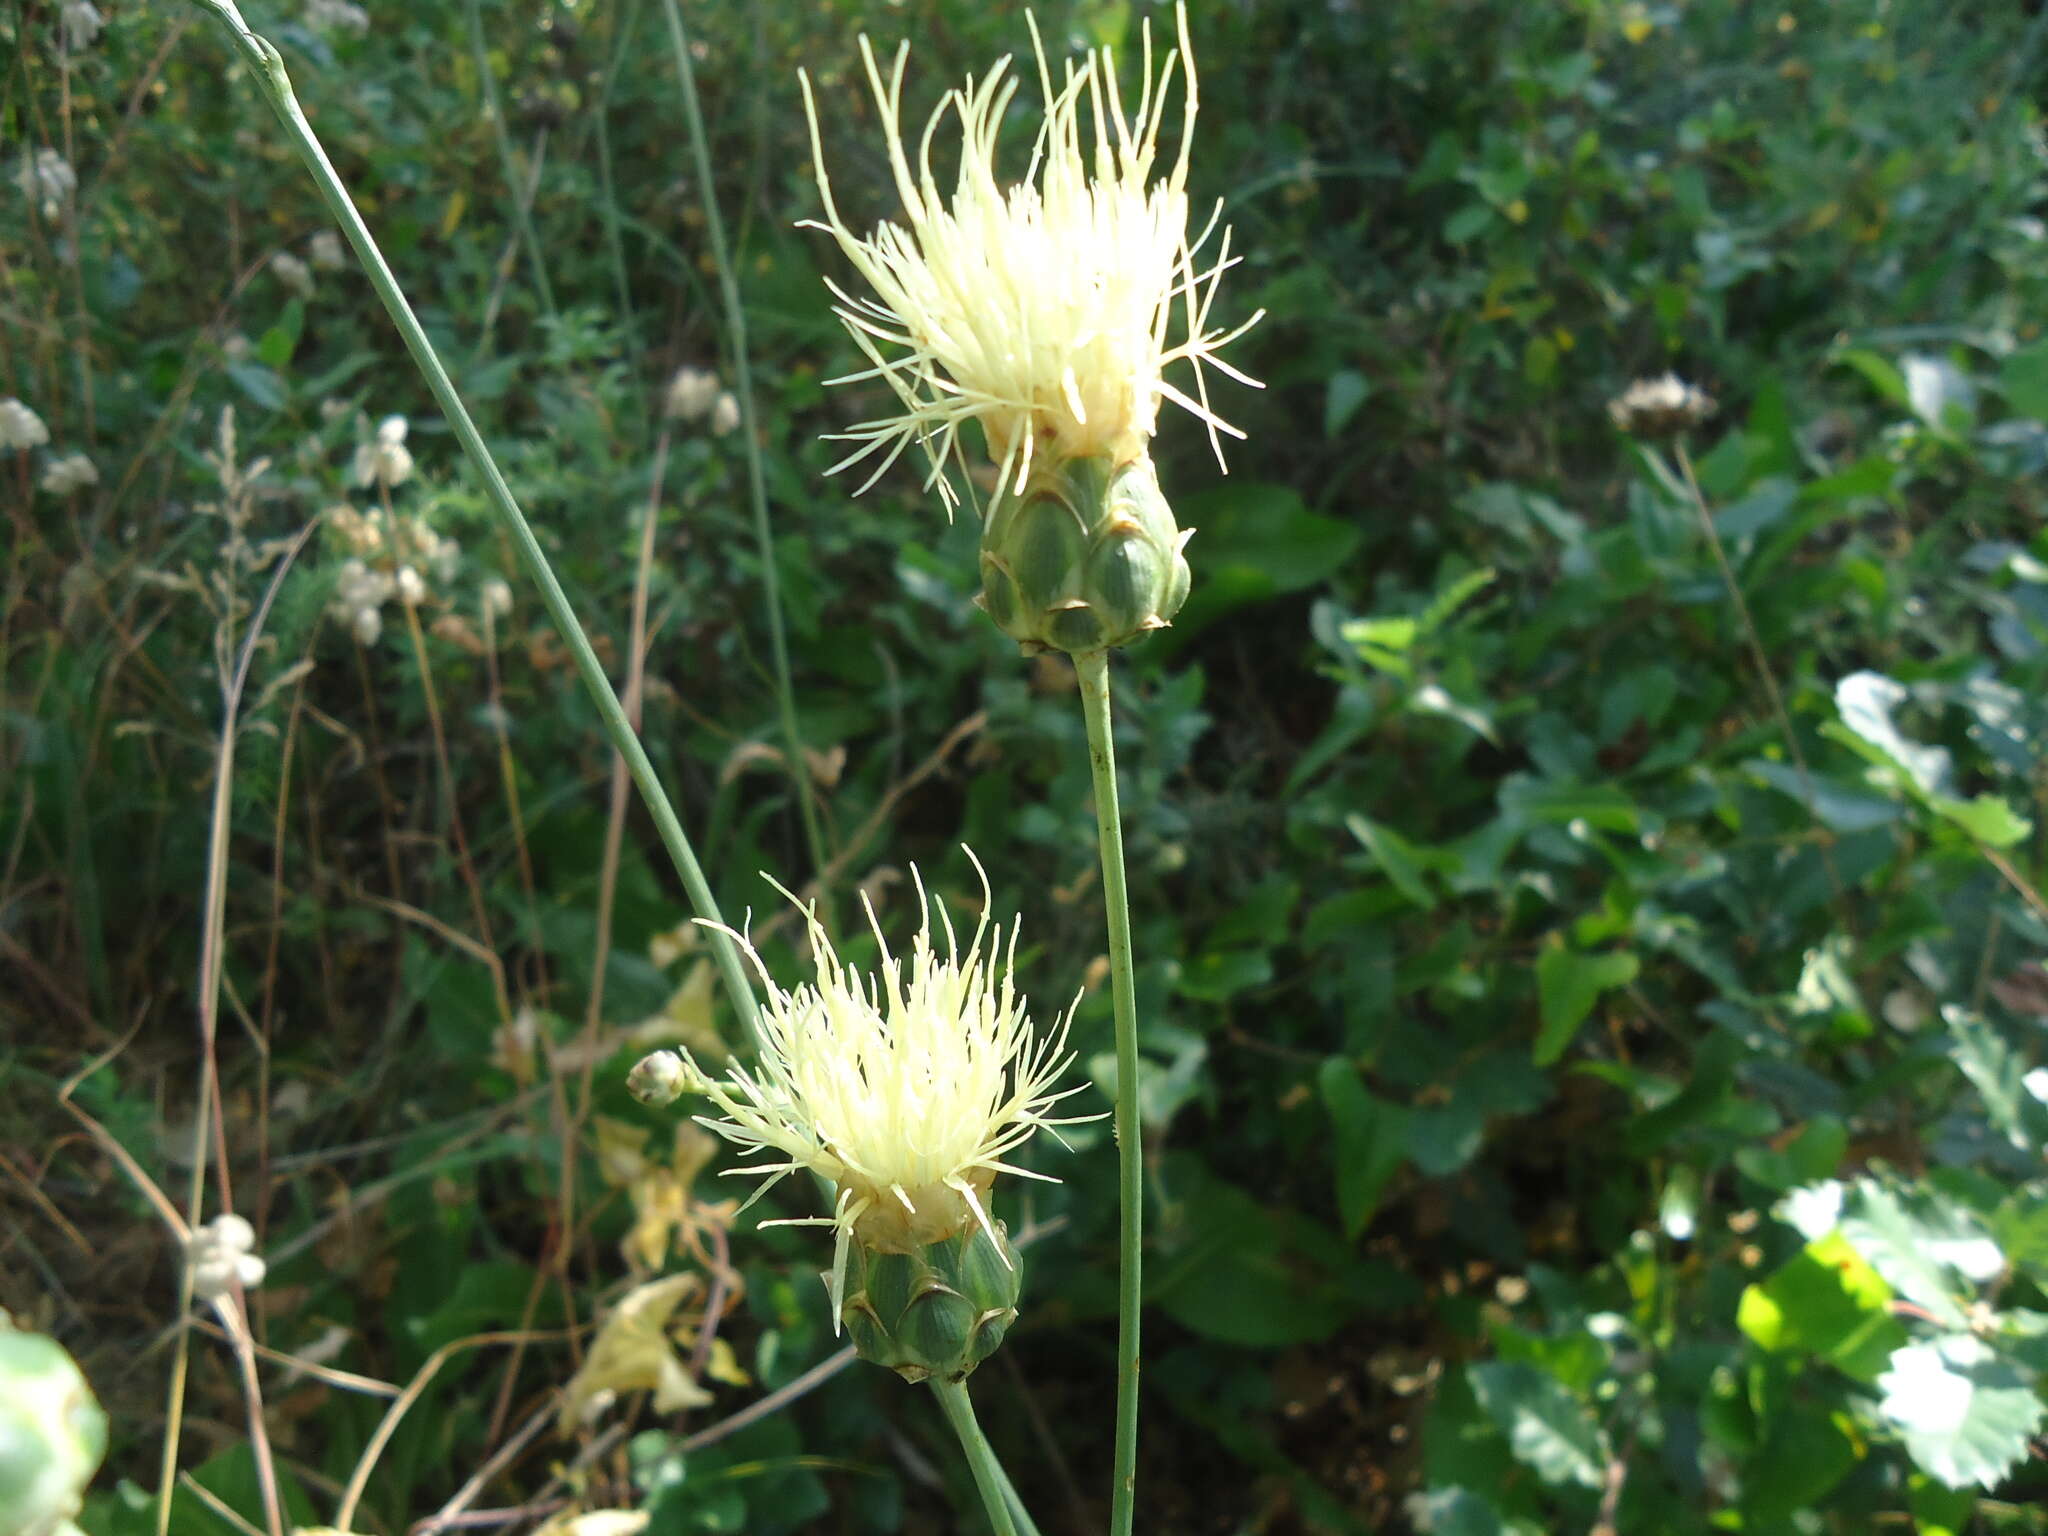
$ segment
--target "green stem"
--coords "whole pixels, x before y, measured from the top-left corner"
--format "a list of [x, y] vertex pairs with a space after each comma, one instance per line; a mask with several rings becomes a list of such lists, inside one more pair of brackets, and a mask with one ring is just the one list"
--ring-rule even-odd
[[[606, 732], [639, 788], [698, 917], [721, 923], [720, 912], [684, 829], [530, 526], [406, 298], [299, 106], [277, 48], [249, 30], [233, 0], [196, 0], [222, 20], [299, 153], [330, 212], [345, 234], [431, 391], [483, 483], [486, 496], [516, 546], [598, 712]], [[758, 1042], [760, 1032], [754, 991], [736, 944], [720, 929], [710, 929], [715, 955], [734, 1005]]]
[[480, 92], [491, 123], [505, 181], [507, 199], [513, 211], [517, 231], [524, 247], [544, 314], [552, 321], [557, 313], [541, 247], [522, 188], [522, 182], [492, 72], [486, 39], [477, 0], [464, 1]]
[[663, 0], [713, 258], [717, 269], [748, 469], [749, 491], [763, 580], [775, 687], [787, 765], [795, 789], [808, 850], [816, 875], [822, 880], [827, 863], [795, 704], [752, 384], [746, 320], [718, 203], [687, 36], [677, 0]]
[[1119, 1157], [1120, 1227], [1119, 1330], [1111, 1536], [1129, 1536], [1133, 1523], [1136, 1465], [1143, 1211], [1143, 1163], [1138, 1091], [1137, 1027], [1128, 899], [1113, 742], [1108, 651], [1075, 655], [1088, 738], [1109, 940], [1117, 1072], [1114, 1125]]
[[[996, 1536], [1020, 1536], [1013, 1514], [1014, 1491], [979, 1426], [964, 1383], [947, 1383], [935, 1377], [930, 1382], [967, 1458]], [[1028, 1536], [1037, 1536], [1033, 1529]]]

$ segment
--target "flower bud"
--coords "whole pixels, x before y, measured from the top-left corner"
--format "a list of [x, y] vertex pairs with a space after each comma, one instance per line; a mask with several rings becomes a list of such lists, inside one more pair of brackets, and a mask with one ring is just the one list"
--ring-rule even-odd
[[1001, 1221], [990, 1227], [971, 1221], [950, 1237], [907, 1252], [881, 1251], [856, 1234], [851, 1245], [841, 1318], [858, 1354], [916, 1383], [935, 1376], [946, 1382], [960, 1382], [997, 1348], [1016, 1317], [1022, 1278], [1020, 1261]]
[[644, 1104], [659, 1107], [672, 1103], [686, 1090], [691, 1077], [683, 1061], [674, 1051], [658, 1050], [644, 1057], [628, 1073], [626, 1087], [634, 1098]]
[[1190, 572], [1182, 551], [1189, 534], [1178, 529], [1148, 457], [1141, 456], [1115, 468], [1103, 458], [1073, 459], [1035, 471], [1020, 495], [1004, 489], [990, 509], [982, 538], [980, 606], [1028, 655], [1051, 649], [1077, 654], [1124, 645], [1170, 622], [1189, 592]]

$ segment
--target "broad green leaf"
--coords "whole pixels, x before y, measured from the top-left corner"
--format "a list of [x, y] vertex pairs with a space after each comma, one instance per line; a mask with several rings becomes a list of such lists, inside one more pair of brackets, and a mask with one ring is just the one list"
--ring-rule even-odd
[[1610, 1456], [1606, 1438], [1587, 1407], [1555, 1379], [1529, 1364], [1489, 1362], [1472, 1366], [1468, 1374], [1481, 1407], [1506, 1436], [1513, 1454], [1547, 1483], [1600, 1488]]
[[1941, 1010], [1952, 1040], [1951, 1057], [1980, 1093], [1989, 1123], [2013, 1145], [2025, 1149], [2035, 1143], [2029, 1132], [2029, 1121], [2037, 1121], [2038, 1110], [2023, 1086], [2026, 1063], [1983, 1018], [1953, 1006]]
[[1836, 685], [1836, 704], [1843, 723], [1861, 741], [1901, 769], [1921, 794], [1939, 793], [1948, 782], [1951, 771], [1951, 755], [1943, 748], [1926, 746], [1904, 737], [1893, 720], [1893, 712], [1910, 697], [1905, 686], [1877, 672], [1859, 671], [1844, 678]]
[[1989, 1489], [2027, 1455], [2028, 1444], [2048, 1414], [2029, 1376], [1973, 1334], [1955, 1333], [1933, 1341], [1908, 1346], [1894, 1353], [1890, 1370], [1879, 1378], [1882, 1415], [1903, 1435], [1909, 1454], [1924, 1471], [1954, 1489], [1974, 1484]]
[[1327, 438], [1336, 438], [1370, 395], [1370, 385], [1364, 375], [1355, 370], [1343, 369], [1332, 374], [1327, 382], [1324, 415], [1324, 430]]
[[1851, 368], [1861, 375], [1889, 402], [1900, 407], [1910, 409], [1911, 403], [1905, 379], [1899, 368], [1889, 359], [1877, 353], [1863, 349], [1848, 349], [1837, 354], [1834, 360]]
[[1852, 1438], [1835, 1416], [1802, 1404], [1792, 1411], [1773, 1415], [1756, 1453], [1744, 1469], [1742, 1482], [1744, 1510], [1761, 1525], [1775, 1526], [1800, 1511], [1813, 1507], [1851, 1471], [1858, 1458], [1860, 1436]]
[[1187, 1187], [1173, 1223], [1161, 1227], [1159, 1259], [1146, 1265], [1147, 1296], [1184, 1326], [1210, 1338], [1257, 1348], [1309, 1343], [1327, 1337], [1362, 1308], [1388, 1300], [1403, 1285], [1402, 1277], [1355, 1259], [1335, 1235], [1296, 1214], [1279, 1211], [1205, 1172], [1190, 1158], [1168, 1165], [1168, 1187]]
[[1505, 1536], [1507, 1529], [1498, 1510], [1480, 1494], [1466, 1488], [1432, 1488], [1415, 1501], [1419, 1508], [1416, 1526], [1434, 1536]]
[[1536, 1064], [1546, 1066], [1558, 1060], [1602, 993], [1628, 984], [1638, 975], [1639, 963], [1631, 951], [1587, 955], [1556, 942], [1545, 947], [1538, 957], [1537, 970], [1541, 1026], [1532, 1052]]
[[1973, 1215], [1939, 1196], [1919, 1193], [1905, 1198], [1868, 1178], [1852, 1189], [1841, 1222], [1841, 1233], [1892, 1287], [1946, 1324], [1960, 1328], [1966, 1321], [1961, 1299], [1969, 1289], [1956, 1276], [1981, 1284], [2003, 1269], [2003, 1256]]
[[1398, 1168], [1404, 1152], [1408, 1109], [1377, 1098], [1366, 1089], [1355, 1066], [1345, 1058], [1331, 1057], [1319, 1068], [1319, 1089], [1335, 1130], [1336, 1187], [1338, 1206], [1347, 1236], [1356, 1237], [1366, 1228], [1389, 1179]]
[[1175, 986], [1184, 995], [1205, 1001], [1219, 1002], [1270, 982], [1274, 974], [1270, 951], [1263, 948], [1234, 948], [1206, 952], [1191, 959], [1181, 970]]
[[1988, 793], [1981, 793], [1967, 801], [1941, 795], [1930, 796], [1928, 802], [1931, 808], [1977, 841], [1993, 848], [2008, 848], [2024, 840], [2032, 832], [2032, 822], [2016, 813], [2005, 798]]
[[1907, 1335], [1887, 1309], [1893, 1292], [1880, 1276], [1840, 1234], [1814, 1241], [1766, 1280], [1745, 1288], [1737, 1308], [1737, 1326], [1767, 1352], [1818, 1356], [1859, 1380], [1872, 1381]]
[[2015, 412], [2039, 421], [2048, 421], [2048, 341], [2043, 341], [2011, 352], [2001, 363], [2000, 383], [2008, 404]]
[[1436, 906], [1436, 898], [1423, 878], [1423, 866], [1416, 850], [1396, 832], [1357, 813], [1353, 813], [1345, 818], [1345, 826], [1366, 848], [1393, 885], [1416, 906], [1428, 910]]

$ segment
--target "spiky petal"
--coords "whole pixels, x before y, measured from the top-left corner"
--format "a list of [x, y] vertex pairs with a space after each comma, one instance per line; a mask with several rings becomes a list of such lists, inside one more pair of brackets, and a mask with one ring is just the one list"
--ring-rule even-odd
[[[895, 392], [902, 410], [843, 434], [858, 445], [836, 469], [881, 455], [864, 489], [911, 443], [922, 447], [948, 503], [955, 494], [942, 472], [966, 423], [979, 422], [1002, 481], [1023, 490], [1035, 457], [1100, 457], [1120, 465], [1144, 453], [1162, 399], [1175, 401], [1217, 434], [1243, 435], [1210, 410], [1203, 364], [1251, 384], [1216, 353], [1259, 316], [1228, 332], [1208, 327], [1220, 274], [1231, 265], [1228, 230], [1206, 271], [1194, 259], [1217, 220], [1190, 241], [1186, 181], [1197, 94], [1183, 6], [1178, 41], [1155, 77], [1149, 25], [1144, 32], [1144, 88], [1134, 115], [1127, 118], [1108, 49], [1068, 63], [1057, 91], [1034, 22], [1032, 32], [1046, 114], [1024, 181], [1004, 191], [995, 171], [997, 133], [1018, 85], [1007, 58], [944, 98], [919, 140], [915, 169], [905, 150], [900, 114], [908, 45], [899, 48], [886, 82], [865, 36], [860, 42], [866, 71], [888, 131], [888, 153], [905, 222], [884, 222], [865, 240], [848, 228], [832, 197], [809, 79], [802, 82], [826, 221], [809, 225], [830, 232], [874, 296], [855, 296], [833, 285], [839, 316], [873, 366], [838, 382], [880, 378]], [[1181, 142], [1168, 174], [1152, 178], [1175, 72], [1182, 76]], [[958, 120], [959, 169], [949, 198], [932, 171], [932, 147], [950, 118]], [[1167, 366], [1183, 359], [1194, 367], [1192, 396], [1162, 377]]]
[[[985, 1196], [998, 1171], [1046, 1179], [1007, 1160], [1037, 1130], [1092, 1117], [1055, 1118], [1050, 1111], [1071, 1092], [1052, 1087], [1072, 1059], [1065, 1046], [1070, 1012], [1041, 1034], [1014, 986], [1015, 925], [1005, 937], [984, 912], [963, 949], [941, 903], [928, 897], [913, 867], [924, 918], [906, 961], [889, 952], [870, 904], [866, 912], [884, 956], [877, 972], [865, 976], [843, 965], [812, 911], [805, 909], [816, 979], [786, 991], [776, 985], [752, 945], [735, 933], [766, 985], [761, 1052], [752, 1069], [735, 1064], [721, 1080], [698, 1074], [721, 1115], [699, 1117], [700, 1123], [751, 1153], [780, 1159], [728, 1170], [765, 1178], [754, 1199], [792, 1171], [812, 1170], [837, 1187], [834, 1214], [782, 1223], [833, 1226], [837, 1237], [830, 1286], [835, 1319], [840, 1310], [849, 1245], [856, 1234], [870, 1251], [909, 1253], [974, 1225], [993, 1233]], [[935, 910], [945, 944], [932, 941]]]

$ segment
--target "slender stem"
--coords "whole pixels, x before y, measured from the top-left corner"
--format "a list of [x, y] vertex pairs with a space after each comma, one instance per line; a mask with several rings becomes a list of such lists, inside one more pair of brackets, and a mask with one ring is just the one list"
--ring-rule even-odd
[[[1769, 703], [1793, 764], [1810, 816], [1820, 825], [1816, 794], [1810, 770], [1780, 692], [1766, 652], [1742, 590], [1726, 554], [1710, 510], [1700, 488], [1684, 440], [1674, 443], [1676, 461], [1723, 583], [1739, 621], [1754, 666], [1764, 686]], [[1846, 890], [1823, 830], [1818, 848], [1837, 903], [1846, 902]]]
[[998, 1460], [994, 1466], [1005, 1501], [1016, 1524], [1018, 1536], [1040, 1536], [1037, 1526], [1032, 1519], [1007, 1471]]
[[[796, 793], [812, 868], [822, 877], [827, 861], [815, 807], [811, 777], [796, 712], [751, 375], [745, 316], [717, 197], [686, 32], [677, 0], [663, 0], [713, 258], [718, 272], [748, 468], [749, 490], [767, 608], [772, 663], [786, 763]], [[821, 905], [829, 906], [820, 891]]]
[[[615, 748], [623, 755], [698, 916], [717, 922], [723, 920], [690, 841], [541, 547], [433, 347], [299, 105], [276, 47], [249, 30], [233, 0], [196, 0], [225, 24], [314, 180], [330, 212], [347, 237], [379, 297], [482, 482], [486, 496], [513, 541], [575, 663], [579, 675]], [[758, 1008], [737, 946], [726, 933], [711, 929], [714, 952], [733, 1003], [755, 1038], [759, 1038]]]
[[933, 1377], [931, 1385], [965, 1453], [996, 1536], [1018, 1536], [1018, 1526], [1013, 1516], [1012, 1495], [1006, 1496], [1008, 1482], [996, 1457], [980, 1428], [964, 1383], [948, 1383]]
[[1129, 1536], [1133, 1525], [1136, 1464], [1143, 1210], [1142, 1134], [1139, 1119], [1137, 1029], [1128, 900], [1113, 742], [1108, 651], [1075, 655], [1088, 738], [1110, 951], [1117, 1074], [1114, 1121], [1119, 1161], [1120, 1223], [1119, 1330], [1111, 1536]]
[[491, 122], [505, 180], [506, 195], [513, 209], [517, 233], [525, 247], [535, 287], [545, 315], [552, 320], [557, 313], [541, 245], [537, 237], [527, 199], [522, 196], [521, 180], [499, 98], [477, 0], [464, 0], [480, 94]]

